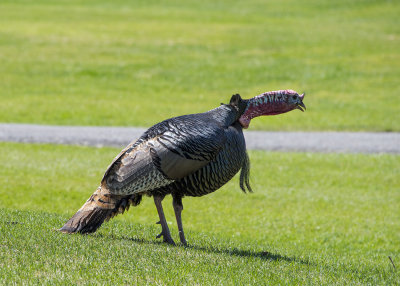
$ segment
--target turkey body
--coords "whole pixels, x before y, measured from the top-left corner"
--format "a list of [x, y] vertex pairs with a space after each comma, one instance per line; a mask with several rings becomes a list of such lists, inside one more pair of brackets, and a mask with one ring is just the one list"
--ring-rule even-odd
[[169, 119], [155, 125], [143, 134], [137, 141], [133, 142], [118, 155], [105, 173], [102, 182], [113, 194], [122, 195], [144, 194], [164, 196], [168, 194], [174, 194], [178, 196], [202, 196], [215, 191], [231, 179], [241, 168], [245, 170], [248, 163], [245, 142], [241, 126], [236, 120], [227, 126], [225, 117], [218, 121], [213, 118], [213, 113], [221, 114], [222, 107], [207, 113], [187, 115]]
[[151, 127], [137, 140], [131, 143], [115, 158], [106, 171], [99, 187], [76, 214], [60, 229], [62, 232], [73, 233], [77, 232], [84, 233], [94, 232], [102, 223], [119, 213], [123, 213], [131, 205], [135, 206], [139, 204], [143, 195], [153, 196], [159, 215], [162, 231], [158, 237], [163, 236], [165, 242], [174, 244], [169, 231], [162, 208], [161, 202], [166, 195], [171, 194], [179, 231], [181, 242], [186, 245], [181, 219], [181, 213], [183, 208], [182, 201], [183, 196], [201, 196], [214, 192], [230, 180], [241, 169], [240, 186], [243, 191], [251, 190], [249, 183], [249, 163], [242, 128], [238, 120], [244, 108], [239, 105], [242, 101], [239, 95], [232, 97], [230, 104], [223, 105], [207, 112], [203, 113], [180, 116], [163, 121]]

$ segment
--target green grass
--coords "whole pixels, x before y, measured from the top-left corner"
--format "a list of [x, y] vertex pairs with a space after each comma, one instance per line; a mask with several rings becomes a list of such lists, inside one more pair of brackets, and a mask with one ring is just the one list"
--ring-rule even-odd
[[[107, 223], [94, 236], [68, 235], [55, 232], [84, 202], [95, 189], [106, 167], [119, 150], [112, 148], [94, 148], [65, 146], [0, 143], [0, 284], [44, 283], [65, 284], [199, 284], [205, 285], [228, 284], [258, 285], [263, 284], [365, 284], [376, 285], [400, 283], [399, 269], [400, 263], [400, 213], [400, 156], [384, 155], [369, 155], [251, 152], [253, 194], [243, 195], [238, 186], [238, 178], [235, 178], [220, 190], [205, 197], [184, 199], [183, 221], [190, 247], [173, 247], [160, 243], [154, 238], [160, 229], [155, 223], [157, 214], [151, 199], [145, 198], [141, 205]], [[164, 207], [173, 237], [178, 240], [177, 231], [170, 198], [165, 199]], [[392, 257], [397, 270], [390, 263], [388, 256]]]
[[400, 5], [398, 1], [348, 1], [340, 0], [325, 2], [318, 0], [300, 1], [290, 0], [256, 1], [104, 1], [45, 1], [16, 1], [2, 0], [0, 6], [0, 122], [24, 122], [46, 124], [149, 126], [165, 118], [183, 114], [205, 111], [229, 100], [231, 94], [239, 92], [247, 99], [264, 91], [290, 88], [308, 93], [305, 102], [308, 107], [307, 113], [295, 112], [275, 118], [255, 120], [252, 124], [252, 129], [400, 131], [399, 109], [400, 45]]

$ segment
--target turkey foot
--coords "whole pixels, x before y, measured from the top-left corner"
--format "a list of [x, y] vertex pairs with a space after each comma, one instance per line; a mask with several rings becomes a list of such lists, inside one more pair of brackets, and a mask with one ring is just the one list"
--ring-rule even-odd
[[170, 244], [175, 245], [175, 243], [172, 238], [166, 221], [162, 206], [162, 203], [161, 203], [164, 197], [158, 196], [154, 196], [154, 200], [158, 213], [160, 221], [159, 220], [160, 225], [161, 223], [162, 229], [161, 233], [156, 236], [156, 238], [161, 238], [159, 237], [163, 236], [163, 241]]
[[168, 244], [175, 245], [175, 243], [170, 235], [168, 237], [168, 235], [163, 233], [163, 231], [156, 236], [157, 239], [161, 237], [162, 235], [163, 237], [163, 242], [170, 243]]

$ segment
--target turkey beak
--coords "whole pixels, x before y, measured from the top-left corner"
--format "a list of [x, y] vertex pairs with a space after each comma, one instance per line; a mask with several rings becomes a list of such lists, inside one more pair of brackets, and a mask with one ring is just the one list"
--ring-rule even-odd
[[303, 100], [305, 96], [305, 93], [304, 93], [300, 95], [299, 94], [300, 102], [297, 103], [297, 107], [296, 108], [302, 111], [303, 113], [305, 109], [306, 111], [306, 106], [304, 105]]

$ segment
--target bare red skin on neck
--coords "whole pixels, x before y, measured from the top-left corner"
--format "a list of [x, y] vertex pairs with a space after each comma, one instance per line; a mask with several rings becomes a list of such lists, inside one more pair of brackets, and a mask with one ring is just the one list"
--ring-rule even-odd
[[287, 104], [286, 98], [291, 95], [298, 94], [292, 90], [279, 90], [265, 93], [250, 99], [247, 107], [245, 111], [239, 119], [239, 121], [243, 128], [247, 129], [249, 126], [251, 120], [256, 117], [264, 115], [275, 115], [285, 113], [289, 111], [293, 110], [293, 107]]

